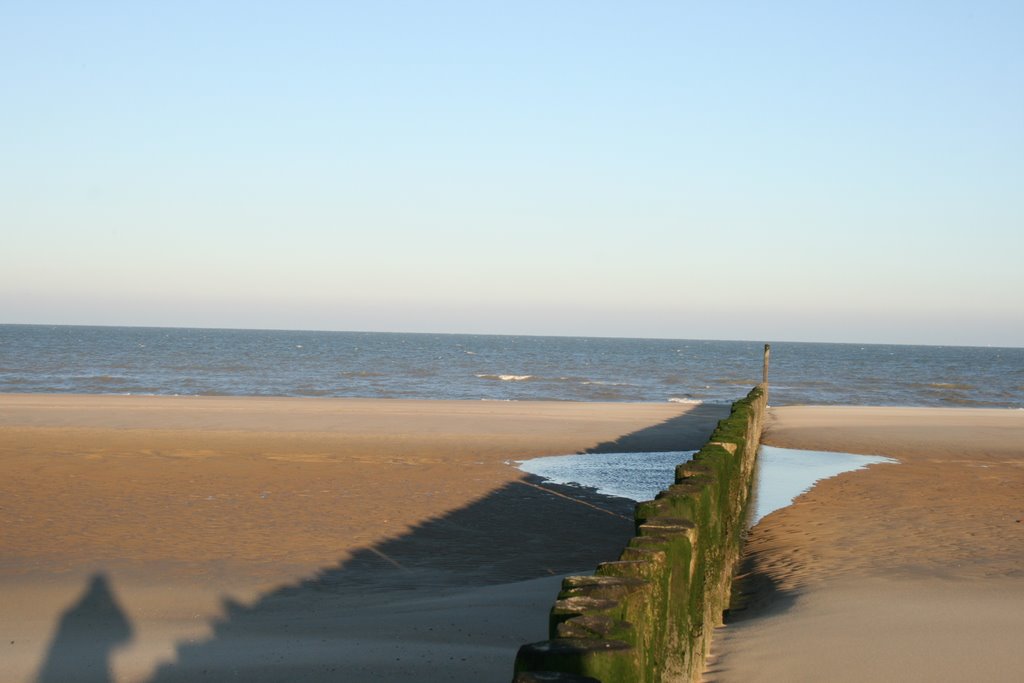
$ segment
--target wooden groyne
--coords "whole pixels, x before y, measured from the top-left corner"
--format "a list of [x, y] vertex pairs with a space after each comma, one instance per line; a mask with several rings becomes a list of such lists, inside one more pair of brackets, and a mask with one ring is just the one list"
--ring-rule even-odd
[[[635, 512], [636, 533], [617, 560], [600, 564], [592, 576], [566, 577], [550, 615], [549, 640], [523, 645], [516, 656], [514, 683], [562, 682], [653, 683], [664, 681], [698, 681], [715, 627], [721, 624], [723, 610], [728, 604], [733, 571], [739, 555], [755, 461], [767, 405], [767, 383], [761, 383], [733, 405], [729, 416], [720, 421], [707, 443], [687, 462], [676, 467], [675, 482], [653, 500], [637, 504]], [[767, 347], [764, 372], [767, 377]]]

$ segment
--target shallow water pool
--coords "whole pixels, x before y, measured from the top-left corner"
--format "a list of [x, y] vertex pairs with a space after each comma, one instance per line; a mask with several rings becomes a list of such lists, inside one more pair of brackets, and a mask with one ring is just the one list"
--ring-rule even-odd
[[899, 462], [893, 459], [881, 456], [852, 454], [848, 453], [786, 449], [762, 445], [759, 450], [751, 505], [750, 527], [770, 513], [791, 504], [796, 497], [809, 490], [819, 481], [850, 471], [862, 469], [872, 464]]
[[[587, 454], [544, 457], [515, 462], [520, 469], [558, 484], [591, 487], [601, 493], [640, 501], [653, 499], [660, 491], [673, 483], [675, 466], [691, 459], [695, 451]], [[749, 520], [751, 526], [773, 511], [789, 505], [795, 498], [821, 480], [878, 463], [896, 463], [893, 459], [880, 456], [777, 448], [769, 446], [760, 446]]]

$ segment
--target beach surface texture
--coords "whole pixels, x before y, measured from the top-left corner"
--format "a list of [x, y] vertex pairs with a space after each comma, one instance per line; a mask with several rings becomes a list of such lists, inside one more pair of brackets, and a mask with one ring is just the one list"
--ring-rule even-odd
[[96, 681], [139, 682], [242, 680], [507, 681], [518, 645], [547, 637], [547, 611], [565, 574], [584, 572], [618, 554], [633, 531], [631, 502], [576, 488], [545, 484], [513, 467], [512, 459], [582, 452], [660, 451], [698, 448], [728, 407], [678, 404], [49, 395], [0, 395], [0, 675], [4, 682]]
[[900, 464], [878, 464], [822, 481], [790, 506], [769, 514], [750, 532], [739, 589], [747, 591], [745, 609], [738, 610], [716, 634], [704, 680], [721, 682], [794, 681], [1018, 681], [1024, 668], [1024, 650], [1020, 646], [1024, 618], [1024, 411], [922, 408], [784, 407], [770, 411], [763, 442], [773, 446], [889, 456]]

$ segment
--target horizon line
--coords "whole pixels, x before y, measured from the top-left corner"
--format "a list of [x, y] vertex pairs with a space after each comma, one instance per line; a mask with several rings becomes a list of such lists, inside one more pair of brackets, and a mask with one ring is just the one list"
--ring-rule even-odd
[[1024, 348], [1024, 346], [1016, 346], [968, 344], [874, 342], [854, 341], [813, 341], [789, 339], [729, 339], [705, 337], [673, 337], [651, 336], [545, 334], [531, 333], [411, 331], [361, 330], [297, 328], [225, 327], [178, 325], [137, 325], [66, 323], [0, 323], [0, 327], [8, 326], [35, 327], [68, 327], [122, 329], [177, 330], [231, 331], [238, 332], [277, 332], [361, 334], [447, 336], [486, 337], [521, 337], [563, 339], [594, 339], [652, 341], [684, 341], [765, 344], [818, 344], [858, 346], [914, 346], [944, 348], [978, 348], [1015, 350]]

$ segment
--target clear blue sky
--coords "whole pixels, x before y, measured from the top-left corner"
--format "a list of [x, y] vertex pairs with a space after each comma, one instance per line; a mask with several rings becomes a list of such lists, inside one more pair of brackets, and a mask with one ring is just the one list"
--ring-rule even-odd
[[0, 7], [0, 216], [3, 262], [0, 272], [0, 322], [150, 325], [1024, 345], [1024, 2], [516, 2], [4, 2]]

